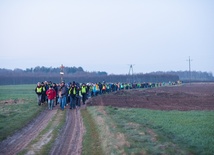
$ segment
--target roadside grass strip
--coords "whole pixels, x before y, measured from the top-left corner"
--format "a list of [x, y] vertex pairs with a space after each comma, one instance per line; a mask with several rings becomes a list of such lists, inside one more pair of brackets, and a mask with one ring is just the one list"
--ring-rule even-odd
[[85, 129], [85, 132], [83, 138], [83, 142], [82, 155], [103, 155], [104, 153], [102, 149], [101, 142], [101, 140], [99, 136], [99, 132], [95, 122], [90, 113], [88, 109], [91, 109], [89, 108], [85, 109], [83, 109], [81, 110], [81, 114], [82, 116]]
[[98, 128], [99, 138], [101, 143], [100, 145], [102, 146], [103, 154], [107, 155], [112, 154], [125, 154], [125, 149], [124, 151], [125, 146], [129, 146], [130, 145], [128, 141], [126, 139], [123, 133], [119, 132], [116, 128], [115, 122], [113, 121], [109, 115], [108, 116], [103, 106], [96, 106], [94, 107], [87, 107], [88, 112], [91, 116], [95, 122], [95, 126]]
[[64, 111], [58, 110], [57, 111], [57, 112], [49, 122], [46, 127], [47, 128], [43, 129], [35, 139], [31, 141], [31, 143], [27, 145], [25, 149], [18, 154], [21, 155], [28, 155], [33, 154], [44, 155], [49, 153], [51, 149], [54, 142], [58, 136], [59, 134], [60, 129], [62, 128], [66, 120], [66, 114]]
[[138, 109], [130, 108], [131, 109], [120, 108], [106, 107], [105, 110], [110, 118], [115, 122], [117, 130], [121, 131], [124, 134], [130, 145], [125, 147], [125, 152], [128, 154], [192, 154], [214, 154], [214, 118], [214, 111], [163, 111], [142, 109]]

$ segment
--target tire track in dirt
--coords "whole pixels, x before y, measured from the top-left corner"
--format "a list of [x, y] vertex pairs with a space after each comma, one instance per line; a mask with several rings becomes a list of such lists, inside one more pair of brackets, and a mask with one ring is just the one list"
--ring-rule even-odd
[[45, 128], [52, 117], [57, 113], [57, 110], [51, 110], [53, 111], [45, 110], [43, 112], [24, 128], [17, 132], [13, 135], [0, 143], [0, 155], [11, 155], [16, 154], [26, 147], [32, 140], [36, 138], [41, 131]]
[[53, 155], [81, 155], [82, 149], [83, 128], [83, 123], [79, 108], [78, 110], [73, 110], [67, 109], [66, 114], [66, 121], [65, 125], [60, 133], [60, 135], [57, 140], [56, 140], [54, 145], [51, 150], [50, 154]]

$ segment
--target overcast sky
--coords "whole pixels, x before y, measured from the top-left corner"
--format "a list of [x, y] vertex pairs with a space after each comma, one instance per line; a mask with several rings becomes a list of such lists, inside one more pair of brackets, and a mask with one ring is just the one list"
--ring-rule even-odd
[[187, 60], [191, 57], [191, 69], [197, 71], [205, 71], [214, 73], [214, 0], [89, 0], [0, 0], [0, 68], [14, 69], [19, 68], [24, 69], [38, 66], [53, 67], [58, 67], [62, 64], [69, 67], [73, 66], [80, 67], [87, 71], [105, 71], [110, 74], [128, 74], [130, 64], [134, 64], [133, 67], [134, 73], [146, 73], [156, 71], [184, 71], [189, 69], [189, 64]]

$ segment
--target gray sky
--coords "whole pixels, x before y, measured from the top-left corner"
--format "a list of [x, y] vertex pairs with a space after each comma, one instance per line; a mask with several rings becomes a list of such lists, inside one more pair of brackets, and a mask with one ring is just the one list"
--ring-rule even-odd
[[65, 66], [80, 66], [87, 71], [104, 71], [115, 74], [127, 74], [129, 70], [129, 64], [133, 64], [134, 73], [146, 73], [154, 71], [181, 71], [188, 70], [188, 58], [191, 57], [191, 69], [197, 71], [205, 71], [214, 73], [214, 0], [90, 0], [35, 0], [0, 0], [0, 68], [5, 68], [10, 69], [19, 68], [24, 69], [39, 66], [54, 67], [58, 67], [62, 64]]

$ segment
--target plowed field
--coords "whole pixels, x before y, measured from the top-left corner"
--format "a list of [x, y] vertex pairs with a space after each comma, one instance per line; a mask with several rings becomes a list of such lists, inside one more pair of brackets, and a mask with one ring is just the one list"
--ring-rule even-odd
[[[159, 110], [180, 110], [184, 111], [191, 110], [214, 110], [214, 83], [201, 83], [197, 84], [187, 84], [180, 86], [161, 87], [157, 88], [145, 89], [121, 90], [110, 94], [106, 94], [98, 97], [91, 100], [90, 105], [100, 105], [109, 106], [122, 107], [143, 108]], [[99, 98], [102, 98], [102, 104]]]

